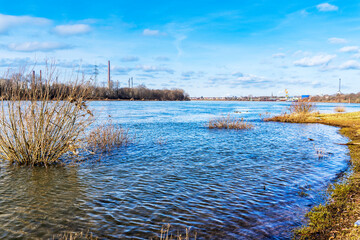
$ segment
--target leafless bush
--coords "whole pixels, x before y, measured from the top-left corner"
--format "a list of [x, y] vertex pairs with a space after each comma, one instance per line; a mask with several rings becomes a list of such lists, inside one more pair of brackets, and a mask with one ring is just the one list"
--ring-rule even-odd
[[44, 71], [44, 76], [40, 77], [29, 74], [20, 73], [5, 77], [8, 89], [1, 99], [0, 126], [0, 159], [12, 163], [16, 163], [22, 165], [42, 165], [47, 166], [59, 162], [63, 156], [68, 154], [77, 155], [83, 139], [85, 130], [92, 121], [92, 113], [88, 108], [85, 99], [87, 95], [87, 89], [85, 81], [77, 79], [75, 82], [70, 82], [66, 84], [66, 89], [61, 87], [54, 88], [57, 83], [57, 77], [53, 68], [49, 67]]
[[299, 102], [292, 102], [288, 109], [291, 114], [307, 114], [312, 112], [315, 111], [316, 107], [316, 104], [311, 102], [301, 101], [297, 101]]

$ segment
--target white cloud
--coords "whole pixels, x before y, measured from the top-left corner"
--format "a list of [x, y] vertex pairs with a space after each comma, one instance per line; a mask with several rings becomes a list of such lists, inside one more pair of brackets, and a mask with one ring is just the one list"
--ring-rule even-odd
[[348, 42], [346, 39], [333, 37], [334, 38], [329, 38], [328, 41], [329, 43], [334, 44], [344, 44]]
[[167, 57], [163, 56], [159, 56], [154, 59], [157, 61], [169, 61], [171, 60]]
[[277, 54], [273, 54], [272, 57], [275, 58], [284, 58], [286, 55], [283, 53], [275, 53]]
[[360, 58], [360, 53], [356, 53], [351, 56], [354, 58]]
[[316, 66], [327, 65], [330, 61], [336, 57], [336, 55], [316, 55], [318, 56], [309, 57], [305, 57], [301, 59], [294, 62], [294, 65], [304, 67], [311, 67]]
[[135, 56], [125, 56], [127, 57], [122, 57], [120, 60], [123, 62], [134, 62], [139, 61], [139, 58]]
[[8, 49], [14, 51], [24, 52], [28, 52], [43, 51], [41, 52], [52, 51], [62, 49], [70, 48], [70, 46], [63, 44], [55, 42], [25, 42], [23, 43], [12, 43], [8, 45]]
[[[30, 64], [34, 64], [35, 62], [36, 61], [29, 59], [31, 58], [1, 58], [0, 61], [0, 67], [7, 67], [5, 68], [13, 67], [26, 66]], [[38, 64], [37, 61], [36, 64]]]
[[342, 64], [341, 64], [339, 68], [344, 70], [355, 69], [360, 69], [360, 63], [358, 61], [352, 60], [350, 60], [346, 62]]
[[143, 65], [138, 65], [134, 67], [130, 67], [114, 66], [112, 67], [112, 71], [113, 71], [118, 74], [127, 74], [132, 71], [142, 71], [146, 73], [158, 73], [162, 72], [164, 73], [173, 74], [175, 71], [172, 69], [162, 66]]
[[87, 33], [91, 31], [91, 27], [89, 25], [85, 24], [74, 24], [72, 25], [59, 25], [54, 28], [54, 30], [57, 34], [65, 36], [74, 35], [84, 34]]
[[45, 25], [51, 23], [50, 19], [27, 16], [17, 16], [0, 14], [0, 33], [4, 33], [6, 32], [13, 27], [35, 25]]
[[143, 70], [145, 72], [165, 72], [171, 74], [173, 74], [175, 71], [172, 69], [166, 67], [160, 66], [141, 65], [136, 66], [136, 69], [141, 70]]
[[156, 30], [146, 29], [143, 31], [143, 35], [146, 36], [157, 36], [161, 34], [159, 30]]
[[337, 11], [338, 9], [338, 7], [334, 5], [327, 3], [323, 3], [321, 4], [320, 4], [316, 6], [319, 11], [324, 12], [333, 11]]
[[357, 46], [346, 46], [338, 50], [341, 52], [351, 53], [355, 53], [359, 52], [359, 47]]

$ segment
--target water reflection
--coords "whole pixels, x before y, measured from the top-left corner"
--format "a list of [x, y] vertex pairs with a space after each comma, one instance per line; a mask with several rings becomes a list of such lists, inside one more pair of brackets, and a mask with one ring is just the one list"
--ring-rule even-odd
[[80, 217], [86, 214], [81, 209], [81, 205], [85, 204], [84, 199], [84, 195], [87, 187], [79, 182], [77, 169], [60, 167], [40, 168], [14, 167], [1, 165], [0, 192], [0, 239], [6, 239], [23, 238], [25, 235], [27, 239], [36, 238], [50, 238], [53, 234], [69, 229], [76, 229], [80, 230], [84, 228], [82, 225], [88, 225], [85, 227], [90, 227], [87, 222], [87, 219]]

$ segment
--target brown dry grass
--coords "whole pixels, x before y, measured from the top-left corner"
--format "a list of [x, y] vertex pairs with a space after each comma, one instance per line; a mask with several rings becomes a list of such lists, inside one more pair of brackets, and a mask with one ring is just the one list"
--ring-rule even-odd
[[297, 102], [293, 102], [288, 108], [289, 113], [286, 112], [281, 115], [262, 119], [265, 121], [270, 121], [289, 122], [302, 122], [307, 121], [307, 119], [315, 114], [320, 114], [318, 113], [313, 113], [316, 109], [316, 105], [314, 103], [310, 102], [304, 102], [301, 101]]
[[65, 233], [53, 236], [52, 240], [98, 240], [98, 238], [93, 236], [91, 233], [77, 232], [65, 232]]
[[188, 240], [192, 239], [196, 240], [197, 236], [197, 234], [195, 231], [193, 238], [191, 238], [190, 233], [190, 228], [186, 228], [186, 231], [185, 236], [182, 236], [182, 235], [178, 233], [176, 236], [171, 236], [173, 235], [169, 233], [171, 226], [172, 225], [168, 224], [167, 225], [162, 227], [161, 231], [160, 240]]
[[94, 128], [87, 137], [87, 141], [89, 150], [95, 152], [107, 152], [111, 150], [116, 147], [125, 146], [129, 144], [133, 140], [134, 136], [130, 136], [128, 129], [123, 129], [120, 125], [116, 125], [109, 121], [108, 122], [99, 126]]
[[316, 110], [316, 104], [311, 102], [303, 101], [299, 101], [297, 102], [292, 102], [288, 109], [291, 115], [292, 114], [307, 114], [312, 112]]
[[346, 112], [346, 108], [341, 106], [336, 107], [334, 108], [334, 112], [340, 112], [338, 113], [345, 112]]
[[208, 128], [211, 129], [216, 129], [214, 128], [223, 129], [234, 129], [238, 130], [243, 129], [249, 129], [253, 128], [253, 125], [246, 122], [245, 122], [243, 118], [238, 118], [227, 115], [226, 117], [222, 117], [209, 120], [208, 124]]
[[67, 155], [77, 155], [83, 139], [86, 128], [92, 123], [92, 113], [88, 108], [85, 99], [87, 93], [87, 89], [83, 80], [76, 81], [68, 84], [66, 95], [59, 87], [56, 92], [52, 91], [52, 85], [56, 83], [57, 76], [52, 68], [46, 70], [42, 78], [37, 77], [33, 78], [31, 74], [15, 74], [7, 77], [10, 87], [5, 98], [1, 99], [0, 126], [0, 159], [11, 164], [27, 165], [36, 166], [41, 165], [46, 166], [56, 163], [61, 162], [61, 158]]

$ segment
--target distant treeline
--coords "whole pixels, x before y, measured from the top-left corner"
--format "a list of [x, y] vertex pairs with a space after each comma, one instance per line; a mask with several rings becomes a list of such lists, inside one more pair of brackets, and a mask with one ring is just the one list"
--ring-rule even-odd
[[86, 98], [89, 100], [104, 100], [108, 99], [119, 100], [148, 100], [171, 101], [180, 101], [189, 100], [189, 95], [182, 89], [150, 89], [143, 85], [132, 88], [111, 88], [95, 86], [89, 82], [75, 83], [71, 82], [67, 83], [60, 83], [56, 81], [49, 81], [39, 78], [38, 76], [35, 78], [29, 75], [27, 76], [21, 76], [17, 75], [10, 78], [0, 79], [0, 97], [3, 99], [8, 99], [16, 91], [21, 98], [26, 98], [20, 96], [24, 96], [29, 92], [35, 92], [28, 90], [36, 88], [40, 91], [46, 90], [52, 99], [60, 98], [65, 100], [73, 91], [74, 87], [82, 91], [87, 91]]
[[133, 88], [114, 88], [110, 89], [103, 87], [99, 87], [91, 86], [91, 93], [92, 99], [115, 99], [136, 100], [149, 100], [172, 101], [182, 101], [190, 99], [188, 94], [182, 89], [149, 89], [144, 85], [140, 85]]
[[360, 103], [360, 91], [359, 93], [343, 94], [326, 95], [320, 96], [312, 96], [311, 99], [312, 102], [330, 102], [353, 103]]

